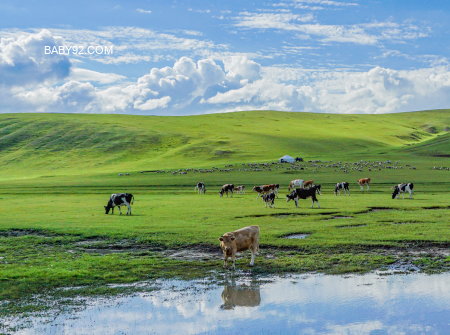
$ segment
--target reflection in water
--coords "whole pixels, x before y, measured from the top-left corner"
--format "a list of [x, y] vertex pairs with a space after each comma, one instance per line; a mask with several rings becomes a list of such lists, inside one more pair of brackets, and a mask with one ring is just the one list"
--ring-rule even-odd
[[225, 286], [221, 296], [222, 297], [223, 305], [221, 305], [221, 308], [226, 310], [233, 309], [237, 306], [244, 307], [252, 307], [259, 306], [261, 302], [260, 291], [259, 286], [248, 286], [244, 284], [244, 285], [233, 286], [229, 285]]
[[[425, 333], [450, 334], [450, 273], [429, 276], [420, 274], [383, 276], [371, 273], [366, 275], [337, 276], [317, 275], [298, 275], [285, 278], [267, 278], [271, 281], [257, 286], [250, 278], [234, 275], [237, 280], [224, 286], [206, 284], [201, 281], [190, 282], [182, 281], [160, 281], [160, 290], [107, 300], [92, 300], [87, 308], [81, 311], [63, 312], [53, 319], [31, 318], [29, 327], [18, 331], [19, 334], [233, 334], [258, 334], [271, 332], [275, 334], [324, 334], [365, 334], [404, 333], [408, 334]], [[8, 323], [14, 327], [14, 319]]]

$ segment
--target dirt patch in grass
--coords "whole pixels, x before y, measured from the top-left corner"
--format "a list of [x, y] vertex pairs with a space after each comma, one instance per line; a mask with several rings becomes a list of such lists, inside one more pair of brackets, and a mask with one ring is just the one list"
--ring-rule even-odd
[[422, 207], [422, 209], [427, 210], [435, 210], [446, 209], [450, 209], [450, 206], [431, 206], [427, 207]]
[[355, 218], [352, 216], [334, 216], [330, 218], [328, 218], [322, 219], [325, 221], [339, 219], [346, 219]]
[[42, 231], [33, 229], [12, 229], [14, 230], [0, 231], [0, 236], [7, 237], [16, 237], [31, 236], [35, 236], [45, 238], [54, 237], [57, 235], [51, 235]]

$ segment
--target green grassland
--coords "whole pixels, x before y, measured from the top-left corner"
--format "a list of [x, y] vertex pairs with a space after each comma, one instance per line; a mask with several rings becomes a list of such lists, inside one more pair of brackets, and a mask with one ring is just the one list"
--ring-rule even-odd
[[[253, 268], [248, 268], [249, 254], [244, 254], [237, 262], [237, 269], [257, 274], [315, 271], [331, 273], [360, 272], [383, 268], [400, 261], [421, 265], [425, 271], [442, 271], [450, 268], [450, 259], [446, 253], [450, 240], [449, 217], [450, 171], [431, 169], [435, 166], [450, 166], [450, 110], [384, 115], [336, 115], [263, 111], [182, 117], [45, 114], [0, 114], [0, 162], [2, 169], [0, 180], [0, 299], [9, 300], [60, 287], [85, 285], [94, 287], [108, 283], [126, 283], [155, 278], [176, 277], [190, 278], [223, 273], [217, 239], [222, 233], [250, 225], [259, 225], [261, 251]], [[402, 169], [350, 170], [346, 173], [333, 167], [316, 168], [304, 161], [304, 170], [288, 169], [289, 165], [262, 171], [239, 171], [242, 163], [270, 163], [285, 154], [329, 162], [398, 161]], [[298, 178], [313, 180], [322, 185], [321, 207], [312, 209], [310, 200], [300, 201], [299, 209], [285, 198], [289, 181]], [[103, 208], [111, 193], [128, 192], [135, 195], [132, 216], [105, 215]], [[275, 201], [276, 209], [266, 208], [251, 190], [253, 185], [281, 183], [280, 198]], [[390, 187], [401, 182], [414, 182], [414, 200], [392, 200]], [[187, 175], [153, 172], [159, 170], [223, 167], [228, 164], [237, 164], [232, 172], [195, 173], [190, 170]], [[247, 194], [221, 199], [218, 193], [224, 183], [246, 184]], [[334, 196], [333, 185], [342, 181], [350, 182], [351, 196]], [[360, 191], [356, 181], [363, 177], [372, 177], [371, 191]], [[207, 183], [206, 195], [198, 195], [193, 188], [199, 180]], [[285, 239], [286, 234], [309, 233], [306, 239]], [[118, 176], [119, 172], [129, 172], [130, 176]], [[183, 258], [173, 256], [185, 250]]]

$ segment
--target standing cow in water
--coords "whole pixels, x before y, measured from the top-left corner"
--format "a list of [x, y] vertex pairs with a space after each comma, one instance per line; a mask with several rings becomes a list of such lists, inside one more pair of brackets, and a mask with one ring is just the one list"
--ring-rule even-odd
[[232, 192], [231, 193], [231, 197], [233, 197], [234, 188], [234, 184], [225, 184], [224, 186], [223, 184], [221, 191], [219, 193], [221, 198], [222, 196], [223, 198], [223, 194], [226, 193], [228, 198], [228, 191]]
[[338, 192], [339, 196], [340, 196], [340, 191], [343, 190], [344, 190], [346, 196], [347, 194], [347, 190], [350, 197], [349, 184], [348, 182], [340, 182], [342, 183], [338, 183], [335, 185], [335, 189], [334, 193], [336, 196]]
[[134, 203], [134, 197], [132, 194], [124, 193], [120, 193], [116, 194], [112, 194], [109, 200], [107, 206], [104, 206], [105, 210], [105, 214], [108, 214], [111, 209], [112, 214], [114, 214], [114, 207], [118, 206], [119, 210], [121, 216], [122, 215], [121, 211], [120, 206], [127, 206], [127, 211], [126, 215], [131, 215], [131, 207], [130, 205]]
[[198, 194], [202, 194], [201, 193], [205, 194], [206, 190], [205, 185], [203, 182], [199, 182], [194, 189], [198, 191]]
[[406, 183], [408, 184], [402, 183], [390, 188], [395, 190], [394, 191], [392, 195], [392, 199], [395, 199], [396, 196], [399, 200], [400, 193], [402, 193], [404, 200], [405, 193], [408, 192], [410, 196], [409, 197], [410, 200], [412, 197], [413, 183]]
[[363, 186], [366, 185], [367, 185], [367, 190], [369, 190], [369, 186], [371, 179], [369, 178], [362, 178], [358, 180], [358, 183], [361, 189], [362, 192], [363, 190]]

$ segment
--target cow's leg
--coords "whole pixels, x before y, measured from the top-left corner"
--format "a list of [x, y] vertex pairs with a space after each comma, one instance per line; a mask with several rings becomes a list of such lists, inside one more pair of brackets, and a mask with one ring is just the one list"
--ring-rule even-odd
[[114, 213], [114, 207], [112, 207], [111, 210], [111, 215], [115, 214]]
[[224, 253], [224, 259], [223, 268], [226, 269], [227, 267], [227, 261], [228, 257], [226, 253]]
[[235, 252], [233, 252], [231, 257], [232, 261], [232, 269], [235, 270], [235, 262], [236, 256]]
[[253, 267], [254, 266], [254, 262], [256, 253], [256, 247], [255, 249], [254, 245], [252, 245], [251, 252], [251, 258], [250, 267]]
[[231, 192], [231, 199], [233, 196], [233, 191], [229, 191]]
[[295, 199], [295, 203], [297, 208], [299, 207], [299, 203], [298, 199], [299, 198]]
[[116, 206], [118, 207], [120, 215], [122, 215], [120, 205]]
[[262, 193], [258, 193], [256, 200], [257, 199], [258, 199], [261, 194]]
[[339, 189], [338, 192], [339, 196], [341, 196], [340, 191]]
[[128, 209], [127, 212], [127, 216], [129, 212], [129, 215], [131, 215], [131, 207], [129, 203], [126, 204]]
[[363, 191], [363, 185], [360, 185], [360, 190]]

